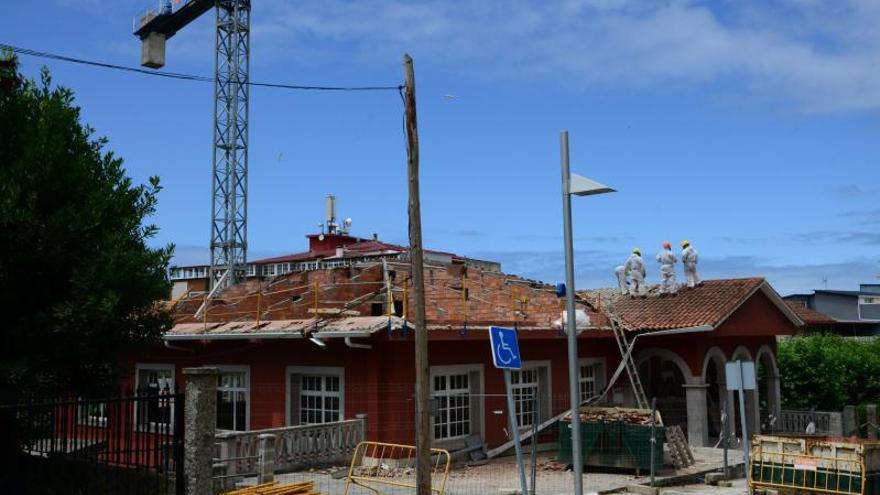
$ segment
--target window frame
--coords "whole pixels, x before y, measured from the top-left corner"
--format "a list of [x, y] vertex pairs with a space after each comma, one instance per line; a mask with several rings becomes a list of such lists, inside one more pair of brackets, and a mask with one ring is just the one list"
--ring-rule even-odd
[[[298, 417], [295, 424], [293, 421], [291, 406], [292, 392], [292, 387], [293, 383], [291, 379], [292, 375], [296, 375], [300, 377], [304, 375], [313, 376], [336, 376], [339, 380], [339, 421], [345, 421], [345, 369], [341, 366], [287, 366], [285, 369], [285, 422], [286, 426], [302, 425]], [[300, 404], [302, 397], [302, 390], [298, 389]]]
[[[604, 390], [607, 384], [606, 370], [607, 370], [605, 357], [587, 357], [578, 359], [578, 396], [581, 404], [587, 400], [583, 397], [581, 387], [585, 380], [581, 373], [583, 367], [588, 366], [593, 368], [594, 397], [601, 394]], [[597, 375], [596, 370], [598, 365], [602, 371]]]
[[[163, 433], [170, 436], [173, 432], [174, 425], [176, 400], [170, 400], [169, 413], [169, 423], [163, 423], [146, 421], [144, 425], [140, 425], [138, 415], [138, 407], [134, 406], [134, 413], [135, 427], [137, 431], [146, 431], [154, 433]], [[140, 377], [141, 371], [170, 371], [170, 379], [169, 390], [175, 390], [176, 378], [176, 369], [174, 364], [162, 363], [136, 363], [135, 368], [135, 397], [140, 392]], [[168, 425], [163, 428], [158, 425]]]
[[[552, 405], [552, 369], [550, 360], [535, 360], [531, 361], [522, 361], [520, 370], [510, 370], [513, 372], [527, 370], [536, 370], [538, 373], [538, 415], [539, 425], [553, 416]], [[532, 424], [521, 426], [519, 424], [519, 417], [517, 416], [517, 424], [520, 430], [532, 429]], [[541, 369], [546, 369], [546, 384], [541, 384]], [[511, 382], [513, 381], [511, 376]], [[512, 388], [514, 387], [512, 382]]]
[[[446, 443], [455, 442], [472, 435], [478, 435], [485, 440], [485, 392], [483, 392], [485, 384], [484, 364], [459, 364], [455, 365], [447, 365], [429, 366], [429, 380], [430, 384], [429, 397], [434, 399], [434, 379], [438, 376], [461, 375], [468, 374], [469, 403], [470, 413], [469, 411], [470, 430], [468, 434], [463, 436], [449, 437], [438, 439], [434, 437], [434, 414], [431, 415], [431, 437], [434, 445], [442, 445]], [[474, 372], [478, 376], [475, 383], [471, 376]], [[475, 407], [479, 412], [476, 418], [472, 412]], [[470, 401], [476, 400], [475, 404]]]
[[[251, 427], [251, 373], [249, 365], [207, 365], [210, 367], [215, 367], [219, 370], [219, 374], [244, 373], [245, 391], [245, 431], [250, 431]], [[227, 432], [240, 432], [243, 430], [229, 430], [217, 428], [218, 431]], [[218, 384], [217, 391], [220, 392], [221, 390], [218, 374]], [[219, 402], [218, 404], [218, 413], [219, 411]]]

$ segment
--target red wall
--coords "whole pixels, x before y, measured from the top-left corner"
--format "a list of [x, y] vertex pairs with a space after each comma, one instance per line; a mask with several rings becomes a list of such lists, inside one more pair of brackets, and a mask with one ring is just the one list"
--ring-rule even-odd
[[[161, 348], [128, 361], [132, 371], [135, 363], [175, 363], [178, 383], [183, 384], [182, 368], [191, 366], [214, 365], [250, 365], [250, 427], [254, 430], [285, 425], [286, 378], [285, 367], [290, 366], [342, 366], [345, 371], [345, 389], [344, 404], [346, 418], [353, 418], [358, 414], [367, 414], [369, 439], [400, 443], [412, 443], [414, 439], [414, 359], [412, 334], [390, 336], [382, 332], [369, 339], [358, 339], [374, 346], [369, 350], [347, 348], [341, 340], [329, 339], [327, 349], [320, 349], [310, 342], [297, 339], [268, 341], [185, 342], [176, 344], [195, 350], [191, 353]], [[745, 346], [754, 358], [759, 348], [765, 344], [775, 351], [775, 334], [794, 332], [794, 327], [760, 291], [748, 301], [714, 332], [661, 337], [641, 337], [636, 352], [657, 347], [674, 352], [684, 360], [694, 376], [700, 376], [707, 351], [717, 345], [729, 359], [737, 347]], [[455, 330], [432, 330], [429, 352], [431, 365], [481, 364], [483, 368], [485, 401], [485, 435], [490, 446], [506, 442], [507, 415], [502, 372], [494, 368], [491, 362], [487, 331], [483, 329], [470, 331], [463, 337]], [[549, 361], [553, 414], [568, 409], [567, 339], [556, 331], [522, 330], [520, 334], [520, 347], [524, 361]], [[610, 377], [621, 359], [616, 346], [609, 333], [586, 332], [579, 338], [579, 356], [584, 357], [604, 356], [606, 361], [606, 379]], [[506, 411], [500, 415], [493, 414], [497, 410]]]

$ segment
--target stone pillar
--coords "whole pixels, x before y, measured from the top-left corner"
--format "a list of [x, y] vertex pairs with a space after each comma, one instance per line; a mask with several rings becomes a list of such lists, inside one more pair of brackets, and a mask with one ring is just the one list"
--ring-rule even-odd
[[750, 437], [761, 433], [760, 401], [759, 390], [757, 389], [744, 391], [746, 407], [748, 433]]
[[867, 438], [874, 440], [877, 438], [877, 404], [870, 404], [866, 406]]
[[703, 447], [709, 445], [709, 434], [706, 392], [709, 386], [703, 383], [683, 384], [686, 391], [687, 415], [687, 425], [688, 443], [693, 446]]
[[855, 406], [849, 405], [844, 407], [843, 414], [843, 436], [848, 437], [857, 434], [858, 430], [856, 411]]
[[184, 462], [187, 495], [212, 495], [213, 491], [212, 481], [214, 448], [217, 413], [217, 390], [219, 370], [215, 368], [202, 367], [200, 368], [185, 368], [183, 371], [186, 381], [185, 401]]
[[267, 433], [258, 435], [259, 445], [259, 461], [258, 484], [274, 481], [275, 459], [275, 449], [276, 435]]
[[361, 420], [363, 424], [363, 437], [359, 441], [364, 441], [368, 440], [367, 432], [368, 430], [368, 425], [367, 421], [368, 415], [363, 413], [355, 414], [355, 419]]

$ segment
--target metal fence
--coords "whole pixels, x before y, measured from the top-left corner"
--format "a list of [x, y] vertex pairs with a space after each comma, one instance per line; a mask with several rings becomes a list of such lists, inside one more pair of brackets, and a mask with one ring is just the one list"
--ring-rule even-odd
[[183, 457], [183, 394], [174, 389], [150, 388], [113, 397], [92, 399], [76, 398], [34, 399], [11, 405], [0, 406], [0, 428], [13, 452], [4, 466], [3, 486], [15, 493], [49, 493], [184, 494]]
[[[843, 436], [842, 417], [842, 413], [838, 412], [782, 410], [779, 419], [773, 427], [767, 429], [771, 432], [805, 434], [809, 428], [815, 435], [834, 436]], [[813, 427], [809, 427], [812, 423]]]

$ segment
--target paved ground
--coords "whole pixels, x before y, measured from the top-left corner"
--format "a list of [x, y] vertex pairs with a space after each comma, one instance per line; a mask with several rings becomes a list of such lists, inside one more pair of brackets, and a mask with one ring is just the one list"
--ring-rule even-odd
[[[456, 465], [450, 473], [445, 492], [450, 495], [502, 495], [519, 488], [518, 474], [513, 457], [503, 457], [482, 466], [472, 467]], [[685, 470], [676, 471], [669, 468], [659, 471], [657, 481], [677, 484], [692, 483], [683, 487], [679, 486], [664, 488], [671, 493], [710, 493], [716, 495], [741, 493], [745, 491], [744, 485], [739, 486], [739, 490], [714, 487], [693, 484], [695, 477], [699, 479], [704, 472], [720, 469], [723, 464], [723, 451], [719, 449], [699, 448], [693, 450], [698, 463]], [[636, 476], [632, 474], [588, 472], [584, 477], [585, 491], [593, 493], [623, 490], [631, 484], [648, 484], [648, 476]], [[330, 474], [333, 470], [327, 469], [281, 474], [277, 479], [282, 482], [313, 480], [317, 490], [326, 495], [342, 495], [345, 491], [345, 478], [333, 479]], [[537, 473], [537, 495], [561, 495], [571, 493], [571, 472], [541, 469]], [[386, 486], [381, 489], [382, 494], [410, 494], [414, 491], [410, 488]], [[737, 451], [729, 451], [729, 463], [742, 462], [742, 454]], [[369, 491], [355, 486], [348, 491], [350, 495], [373, 494]], [[541, 454], [538, 458], [539, 466], [552, 461], [552, 454]], [[411, 476], [395, 477], [395, 481], [411, 481]], [[689, 478], [676, 481], [678, 477]]]
[[747, 484], [744, 478], [731, 480], [732, 487], [725, 487], [713, 486], [702, 484], [696, 484], [666, 488], [661, 490], [661, 495], [743, 495], [747, 493]]

